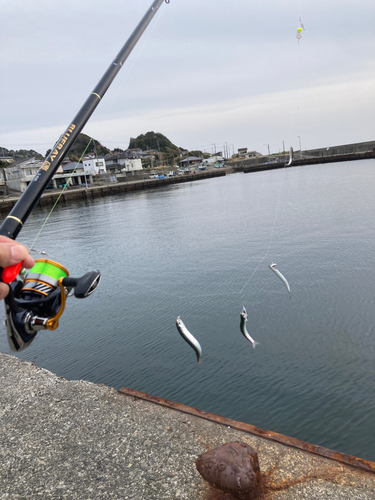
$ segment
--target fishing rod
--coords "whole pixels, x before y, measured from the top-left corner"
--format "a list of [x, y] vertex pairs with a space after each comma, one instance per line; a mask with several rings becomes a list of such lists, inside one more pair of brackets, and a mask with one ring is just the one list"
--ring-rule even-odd
[[[79, 278], [71, 278], [66, 268], [60, 264], [48, 259], [36, 259], [35, 266], [26, 273], [21, 270], [22, 263], [0, 270], [1, 281], [9, 284], [10, 290], [5, 302], [8, 341], [12, 351], [18, 351], [28, 347], [40, 330], [56, 330], [59, 319], [65, 308], [66, 298], [73, 294], [78, 298], [85, 298], [95, 291], [100, 281], [100, 271], [92, 271]], [[154, 0], [152, 4], [73, 120], [58, 140], [39, 170], [0, 227], [0, 234], [15, 240], [28, 217], [38, 202], [71, 147], [84, 127], [142, 35], [164, 1], [169, 4], [171, 0]]]

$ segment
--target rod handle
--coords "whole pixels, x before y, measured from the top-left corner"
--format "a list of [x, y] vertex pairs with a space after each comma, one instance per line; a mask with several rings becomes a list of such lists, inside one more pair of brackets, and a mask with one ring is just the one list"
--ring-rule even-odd
[[8, 284], [15, 280], [23, 264], [23, 262], [22, 262], [17, 263], [17, 264], [3, 268], [1, 272], [1, 281]]

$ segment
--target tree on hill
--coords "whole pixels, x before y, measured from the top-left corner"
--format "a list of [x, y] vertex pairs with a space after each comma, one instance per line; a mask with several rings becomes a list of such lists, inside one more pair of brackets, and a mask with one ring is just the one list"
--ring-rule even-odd
[[93, 153], [99, 156], [103, 156], [110, 153], [110, 150], [104, 146], [101, 145], [99, 141], [93, 139], [89, 136], [85, 134], [80, 133], [72, 146], [68, 151], [67, 155], [70, 159], [73, 156], [80, 158], [85, 154]]
[[198, 150], [193, 150], [195, 151], [190, 151], [188, 152], [188, 156], [194, 156], [202, 158], [209, 158], [211, 155], [208, 153], [203, 153], [202, 151]]
[[129, 144], [129, 149], [134, 149], [138, 148], [144, 151], [150, 150], [154, 150], [161, 154], [165, 163], [170, 164], [174, 163], [174, 159], [180, 156], [181, 150], [170, 141], [167, 137], [160, 133], [156, 133], [152, 131], [142, 134], [135, 138], [131, 138]]
[[8, 150], [7, 148], [1, 147], [2, 155], [4, 156], [13, 157], [15, 161], [23, 160], [24, 159], [31, 158], [35, 157], [35, 158], [40, 160], [44, 157], [39, 153], [33, 150], [23, 150], [25, 149], [17, 150]]

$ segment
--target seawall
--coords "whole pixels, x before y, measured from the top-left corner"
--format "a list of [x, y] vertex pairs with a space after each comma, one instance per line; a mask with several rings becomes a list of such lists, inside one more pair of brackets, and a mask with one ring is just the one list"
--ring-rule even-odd
[[[65, 203], [72, 200], [89, 199], [94, 199], [100, 197], [116, 194], [148, 189], [152, 189], [171, 185], [223, 176], [227, 173], [225, 169], [206, 171], [169, 177], [164, 179], [151, 179], [135, 181], [121, 182], [116, 182], [104, 185], [89, 187], [91, 188], [74, 187], [66, 189], [61, 195], [62, 190], [49, 190], [43, 194], [38, 203], [39, 207], [54, 205], [58, 199], [60, 203]], [[0, 212], [10, 212], [17, 202], [20, 196], [10, 196], [0, 201]]]
[[366, 142], [356, 143], [308, 150], [294, 151], [293, 156], [293, 161], [291, 165], [287, 165], [289, 161], [289, 154], [284, 154], [255, 157], [244, 159], [238, 159], [229, 163], [235, 170], [247, 172], [283, 168], [286, 166], [301, 166], [305, 165], [326, 163], [357, 160], [375, 158], [375, 141], [368, 141]]
[[286, 161], [277, 161], [273, 162], [250, 164], [252, 163], [234, 167], [234, 170], [240, 170], [246, 173], [265, 170], [279, 169], [279, 168], [300, 166], [330, 163], [337, 162], [342, 162], [375, 158], [375, 152], [365, 152], [361, 153], [349, 153], [326, 156], [318, 157], [307, 157], [299, 158], [298, 153], [294, 155], [292, 163], [289, 166]]

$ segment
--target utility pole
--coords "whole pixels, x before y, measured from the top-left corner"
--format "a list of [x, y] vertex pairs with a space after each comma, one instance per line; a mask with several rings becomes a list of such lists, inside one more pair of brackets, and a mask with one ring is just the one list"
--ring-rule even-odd
[[268, 151], [269, 163], [270, 161], [270, 149], [269, 144], [263, 144], [265, 145], [268, 147]]
[[159, 140], [157, 139], [158, 150], [159, 154], [159, 162], [160, 166], [162, 164], [161, 157], [160, 149]]
[[301, 144], [301, 140], [300, 136], [298, 136], [299, 140], [300, 152], [300, 157], [302, 160], [302, 153]]

